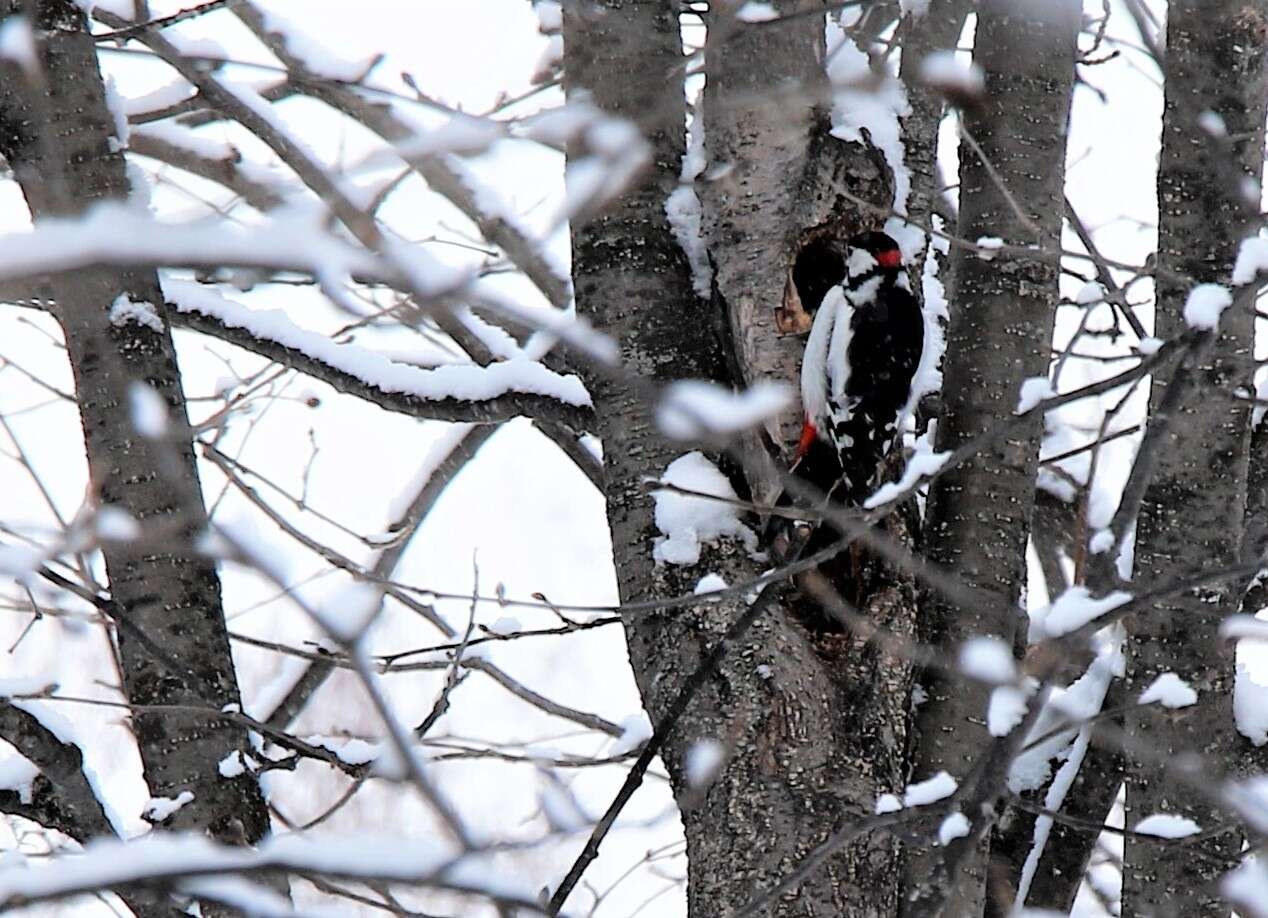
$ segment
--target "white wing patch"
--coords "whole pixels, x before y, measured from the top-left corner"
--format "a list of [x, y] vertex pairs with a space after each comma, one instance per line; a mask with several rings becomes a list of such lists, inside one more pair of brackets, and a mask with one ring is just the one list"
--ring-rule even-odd
[[815, 315], [803, 358], [801, 381], [803, 408], [808, 419], [825, 435], [829, 435], [826, 424], [829, 415], [828, 401], [835, 361], [830, 352], [836, 336], [835, 331], [842, 313], [848, 309], [842, 288], [838, 286], [831, 289], [825, 296]]
[[848, 351], [852, 336], [852, 320], [854, 309], [851, 292], [845, 292], [839, 299], [834, 298], [834, 306], [836, 315], [827, 357], [828, 398], [830, 402], [838, 404], [842, 402], [850, 374]]

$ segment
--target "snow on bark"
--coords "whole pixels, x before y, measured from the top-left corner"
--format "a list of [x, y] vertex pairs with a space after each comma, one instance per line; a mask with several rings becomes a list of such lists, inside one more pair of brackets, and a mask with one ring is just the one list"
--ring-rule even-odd
[[954, 777], [945, 771], [941, 771], [931, 777], [923, 781], [908, 785], [904, 792], [903, 803], [904, 807], [910, 807], [927, 805], [949, 797], [957, 790], [958, 784]]
[[672, 461], [660, 479], [661, 483], [690, 491], [717, 496], [720, 500], [663, 490], [654, 491], [656, 525], [662, 535], [656, 539], [653, 551], [654, 561], [664, 564], [692, 565], [699, 562], [702, 544], [712, 544], [723, 537], [737, 538], [751, 551], [757, 548], [757, 535], [740, 521], [740, 511], [730, 501], [738, 501], [738, 497], [730, 483], [718, 468], [699, 451], [686, 454]]
[[120, 94], [112, 77], [107, 77], [104, 81], [105, 101], [113, 120], [114, 129], [113, 136], [109, 138], [110, 152], [116, 152], [127, 149], [128, 145], [130, 130], [125, 100]]
[[109, 310], [109, 318], [112, 325], [119, 327], [131, 321], [160, 333], [164, 332], [164, 325], [154, 305], [147, 302], [138, 302], [131, 299], [127, 292], [119, 294]]
[[123, 105], [125, 114], [130, 117], [161, 110], [185, 102], [193, 97], [197, 91], [189, 82], [181, 78], [176, 78], [170, 82], [141, 95], [124, 98]]
[[1145, 818], [1132, 827], [1135, 832], [1163, 838], [1174, 839], [1182, 838], [1197, 834], [1201, 830], [1197, 823], [1188, 818], [1172, 814], [1158, 813]]
[[[910, 399], [904, 409], [904, 418], [912, 415], [919, 400], [926, 395], [940, 391], [942, 387], [942, 374], [941, 365], [946, 346], [945, 326], [950, 317], [944, 284], [939, 276], [941, 261], [940, 257], [925, 257], [921, 285], [923, 297], [922, 312], [924, 319], [924, 343], [920, 360], [913, 378]], [[944, 257], [949, 253], [949, 241], [941, 236], [933, 235], [930, 242], [932, 254]], [[931, 216], [931, 225], [939, 234], [944, 228], [944, 221], [936, 214]]]
[[382, 277], [385, 273], [370, 254], [341, 241], [324, 229], [320, 213], [296, 210], [287, 215], [276, 215], [268, 226], [245, 226], [218, 220], [194, 223], [163, 223], [125, 203], [103, 202], [86, 211], [82, 217], [71, 219], [44, 219], [32, 231], [5, 235], [0, 250], [0, 276], [19, 277], [98, 265], [169, 264], [211, 264], [293, 268], [324, 277], [366, 274], [370, 277]]
[[727, 589], [728, 585], [724, 579], [719, 575], [715, 573], [708, 573], [698, 581], [693, 590], [694, 595], [704, 595], [721, 591]]
[[1230, 291], [1222, 285], [1213, 283], [1204, 283], [1196, 286], [1189, 292], [1183, 310], [1183, 318], [1190, 328], [1214, 332], [1218, 326], [1220, 315], [1233, 303]]
[[688, 132], [688, 142], [683, 156], [679, 184], [665, 201], [665, 212], [675, 238], [687, 257], [691, 269], [693, 288], [702, 299], [709, 299], [712, 292], [712, 269], [703, 235], [701, 202], [695, 188], [695, 182], [707, 165], [704, 136], [704, 122], [698, 113], [693, 113]]
[[1196, 704], [1198, 696], [1196, 692], [1188, 683], [1172, 671], [1160, 674], [1139, 696], [1139, 703], [1143, 705], [1156, 703], [1172, 710]]
[[[1050, 784], [1044, 800], [1044, 806], [1051, 811], [1059, 811], [1078, 774], [1090, 742], [1090, 731], [1086, 728], [1080, 731], [1065, 760]], [[1054, 820], [1051, 816], [1039, 815], [1035, 820], [1032, 837], [1032, 845], [1020, 872], [1015, 902], [1025, 902], [1049, 838]]]
[[902, 801], [894, 794], [885, 793], [880, 795], [877, 799], [874, 811], [877, 815], [881, 815], [901, 810], [904, 807]]
[[977, 252], [977, 257], [983, 261], [992, 261], [1005, 244], [1002, 238], [994, 236], [981, 236], [976, 240]]
[[1268, 621], [1259, 620], [1254, 615], [1238, 614], [1226, 616], [1220, 624], [1219, 635], [1223, 640], [1247, 640], [1268, 641]]
[[955, 838], [965, 837], [970, 833], [971, 824], [962, 812], [957, 811], [948, 815], [939, 826], [938, 835], [938, 843], [944, 847], [952, 842]]
[[194, 794], [188, 791], [183, 791], [174, 798], [164, 797], [151, 798], [143, 808], [142, 815], [148, 821], [158, 823], [164, 821], [184, 806], [194, 800]]

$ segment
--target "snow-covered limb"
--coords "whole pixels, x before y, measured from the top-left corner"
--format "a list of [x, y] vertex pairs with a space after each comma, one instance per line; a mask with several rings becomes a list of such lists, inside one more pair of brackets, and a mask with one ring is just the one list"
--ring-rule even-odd
[[937, 452], [933, 451], [927, 437], [922, 437], [917, 442], [917, 447], [910, 458], [899, 481], [884, 484], [863, 502], [865, 509], [873, 509], [888, 503], [913, 488], [923, 478], [937, 474], [952, 456], [951, 451]]
[[356, 61], [350, 61], [339, 57], [283, 16], [262, 6], [257, 6], [267, 32], [283, 43], [294, 61], [302, 62], [305, 71], [322, 79], [345, 82], [356, 82], [365, 78], [381, 58], [377, 56]]
[[1132, 595], [1122, 591], [1115, 591], [1100, 597], [1093, 597], [1086, 586], [1076, 585], [1065, 591], [1049, 606], [1032, 612], [1030, 623], [1030, 638], [1032, 642], [1048, 637], [1058, 637], [1077, 630], [1132, 599]]
[[248, 204], [258, 210], [272, 210], [283, 203], [280, 177], [242, 161], [241, 154], [229, 144], [211, 141], [202, 135], [164, 123], [158, 123], [134, 130], [130, 136], [129, 151], [180, 169], [223, 186], [241, 197]]
[[279, 214], [265, 226], [245, 226], [224, 221], [163, 223], [129, 205], [115, 202], [104, 202], [89, 209], [81, 219], [45, 219], [30, 231], [5, 235], [0, 241], [0, 277], [23, 278], [99, 265], [131, 266], [166, 265], [219, 269], [229, 266], [298, 271], [321, 276], [361, 276], [367, 279], [391, 282], [391, 273], [372, 255], [339, 239], [324, 229], [320, 212]]
[[[12, 702], [0, 697], [0, 737], [20, 752], [20, 759], [0, 759], [0, 811], [20, 815], [81, 841], [95, 837], [116, 835], [117, 821], [99, 794], [96, 777], [84, 763], [82, 752], [64, 720], [44, 706], [27, 702]], [[38, 770], [39, 776], [31, 774], [31, 769]]]
[[1223, 893], [1245, 918], [1268, 918], [1268, 868], [1261, 855], [1252, 853], [1243, 862], [1239, 867], [1225, 875], [1220, 885]]
[[679, 440], [698, 440], [731, 435], [752, 427], [782, 411], [790, 402], [792, 393], [787, 386], [760, 380], [744, 392], [735, 392], [726, 387], [703, 380], [683, 380], [672, 383], [665, 389], [657, 411], [658, 425], [666, 436]]
[[297, 835], [273, 837], [254, 849], [217, 845], [203, 837], [190, 834], [155, 833], [130, 842], [102, 839], [87, 842], [82, 855], [66, 854], [57, 858], [56, 869], [21, 865], [0, 869], [0, 909], [57, 900], [76, 895], [131, 884], [168, 884], [196, 877], [247, 876], [273, 871], [334, 879], [378, 880], [416, 884], [478, 895], [536, 910], [535, 891], [526, 883], [518, 883], [493, 865], [497, 852], [475, 852], [463, 855], [431, 839], [378, 836], [330, 836], [316, 843]]
[[489, 423], [524, 415], [558, 421], [578, 429], [589, 425], [588, 396], [576, 377], [562, 376], [534, 362], [524, 360], [495, 363], [486, 367], [454, 365], [427, 370], [395, 363], [372, 350], [334, 343], [329, 338], [296, 326], [282, 311], [257, 312], [227, 299], [213, 288], [189, 282], [164, 279], [164, 292], [178, 311], [184, 327], [211, 334], [326, 382], [338, 391], [368, 400], [385, 409], [428, 419]]

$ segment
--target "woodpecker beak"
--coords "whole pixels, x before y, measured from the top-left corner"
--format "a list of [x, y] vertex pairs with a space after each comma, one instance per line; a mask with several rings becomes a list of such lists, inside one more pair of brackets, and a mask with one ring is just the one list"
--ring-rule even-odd
[[782, 306], [775, 310], [775, 323], [777, 331], [782, 335], [805, 334], [809, 332], [813, 324], [813, 317], [805, 311], [794, 283], [791, 268], [787, 275]]

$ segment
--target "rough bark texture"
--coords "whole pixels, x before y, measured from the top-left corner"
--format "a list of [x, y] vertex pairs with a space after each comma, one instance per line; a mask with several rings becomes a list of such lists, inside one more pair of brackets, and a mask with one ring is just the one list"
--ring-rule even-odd
[[[52, 278], [51, 287], [74, 375], [93, 487], [102, 505], [122, 508], [142, 523], [147, 535], [133, 543], [109, 542], [104, 547], [125, 692], [136, 705], [192, 705], [215, 708], [240, 702], [221, 606], [219, 579], [213, 562], [193, 552], [192, 542], [207, 526], [171, 337], [164, 321], [162, 333], [136, 322], [112, 323], [109, 309], [120, 295], [164, 309], [153, 271], [84, 270]], [[94, 46], [79, 8], [69, 1], [48, 0], [33, 10], [45, 31], [40, 50], [43, 78], [32, 82], [10, 69], [0, 84], [0, 150], [14, 169], [35, 219], [76, 215], [100, 200], [125, 198], [129, 191], [122, 155], [111, 148], [112, 126]], [[195, 800], [168, 819], [167, 827], [207, 831], [225, 843], [256, 841], [268, 831], [268, 815], [255, 778], [249, 773], [230, 780], [220, 776], [216, 764], [234, 750], [250, 750], [244, 730], [211, 720], [140, 713], [132, 719], [151, 795], [172, 797], [189, 789]], [[169, 430], [161, 440], [147, 440], [135, 431], [131, 407], [131, 387], [140, 381], [154, 388], [168, 408]], [[8, 2], [3, 12], [21, 11], [24, 4]]]
[[[1079, 6], [1070, 0], [1042, 6], [990, 0], [979, 7], [975, 59], [987, 75], [984, 104], [965, 121], [1005, 187], [1025, 211], [1030, 227], [1020, 218], [981, 158], [962, 142], [959, 236], [972, 240], [987, 235], [1052, 247], [1060, 238], [1065, 144]], [[1013, 414], [1022, 380], [1046, 373], [1058, 292], [1056, 265], [1051, 258], [1010, 258], [986, 262], [958, 248], [952, 255], [952, 312], [944, 370], [944, 414], [938, 425], [938, 450], [953, 449]], [[930, 491], [926, 536], [929, 558], [961, 575], [971, 586], [999, 594], [997, 609], [1015, 609], [1025, 578], [1025, 552], [1041, 428], [1038, 417], [937, 481]], [[914, 778], [920, 779], [942, 769], [962, 777], [990, 739], [984, 727], [986, 687], [933, 676], [928, 681], [929, 700], [918, 712]], [[926, 601], [927, 637], [950, 653], [970, 634], [993, 634], [1012, 644], [1020, 617], [1008, 611], [954, 607], [932, 596]], [[949, 914], [970, 915], [981, 913], [986, 861], [979, 857], [966, 859]], [[941, 853], [936, 847], [910, 847], [905, 875], [912, 891], [927, 881]]]
[[[927, 11], [918, 17], [908, 13], [903, 22], [900, 76], [904, 85], [911, 111], [902, 121], [904, 161], [910, 175], [907, 215], [917, 224], [928, 225], [932, 215], [944, 211], [938, 199], [941, 192], [936, 166], [939, 127], [946, 107], [943, 93], [921, 79], [921, 66], [930, 54], [955, 48], [972, 5], [971, 0], [932, 0]], [[924, 258], [931, 250], [926, 248]]]
[[[871, 813], [876, 794], [903, 786], [909, 667], [844, 635], [816, 638], [784, 607], [767, 611], [727, 658], [672, 733], [663, 754], [682, 808], [688, 848], [690, 914], [710, 917], [733, 912], [786, 877], [810, 850], [843, 823]], [[664, 200], [677, 184], [683, 141], [682, 57], [675, 3], [613, 1], [564, 4], [565, 85], [571, 95], [585, 89], [598, 107], [637, 121], [653, 145], [653, 161], [642, 182], [605, 213], [573, 229], [574, 281], [579, 309], [621, 343], [624, 366], [648, 378], [727, 377], [721, 298], [706, 303], [693, 292], [688, 266], [666, 223]], [[655, 567], [650, 557], [656, 530], [644, 482], [689, 448], [660, 438], [642, 392], [622, 381], [598, 377], [590, 383], [605, 451], [608, 512], [621, 595], [624, 600], [689, 593], [703, 572], [718, 571], [729, 583], [753, 576], [762, 568], [736, 543], [709, 548], [696, 567]], [[893, 916], [897, 900], [896, 843], [880, 832], [846, 847], [800, 885], [762, 911], [781, 916]], [[633, 671], [654, 721], [737, 613], [735, 602], [628, 618], [626, 632]], [[685, 752], [702, 739], [718, 740], [729, 749], [728, 765], [706, 793], [686, 786], [683, 771]], [[713, 253], [729, 260], [745, 245], [739, 213], [752, 207], [743, 189], [713, 202], [715, 226], [732, 226]], [[872, 597], [868, 612], [898, 632], [912, 633], [913, 595], [897, 585]], [[773, 262], [748, 264], [750, 292], [767, 283], [770, 297], [750, 304], [772, 314], [785, 281], [778, 237], [765, 240]], [[770, 175], [780, 194], [797, 196], [800, 187]], [[786, 141], [792, 148], [810, 143], [806, 124]], [[763, 53], [767, 77], [755, 90], [771, 90], [772, 51]], [[822, 35], [822, 21], [806, 16], [802, 28]], [[747, 328], [754, 343], [763, 336]]]
[[[1243, 200], [1242, 178], [1261, 176], [1265, 104], [1265, 50], [1268, 45], [1268, 4], [1243, 0], [1179, 0], [1170, 4], [1167, 21], [1165, 110], [1158, 182], [1159, 219], [1157, 337], [1169, 338], [1184, 331], [1183, 306], [1193, 283], [1226, 281], [1240, 238], [1250, 231], [1248, 217], [1259, 209]], [[1146, 583], [1177, 576], [1198, 564], [1211, 569], [1238, 561], [1247, 484], [1249, 411], [1246, 405], [1210, 395], [1252, 382], [1253, 316], [1248, 309], [1233, 307], [1222, 316], [1217, 340], [1196, 372], [1198, 389], [1177, 411], [1156, 474], [1141, 506], [1136, 551], [1136, 580]], [[1128, 697], [1134, 697], [1163, 672], [1174, 671], [1197, 689], [1200, 703], [1179, 718], [1152, 707], [1134, 712], [1126, 719], [1129, 739], [1169, 758], [1191, 751], [1210, 756], [1203, 768], [1211, 774], [1234, 769], [1239, 742], [1232, 719], [1233, 648], [1216, 635], [1220, 618], [1237, 610], [1242, 585], [1233, 583], [1176, 597], [1129, 623]], [[1228, 915], [1211, 881], [1222, 871], [1217, 860], [1195, 856], [1194, 846], [1143, 844], [1129, 837], [1125, 846], [1124, 915]], [[1198, 796], [1183, 791], [1151, 762], [1128, 762], [1126, 824], [1160, 811], [1186, 816], [1207, 828], [1223, 820], [1217, 808]], [[1236, 832], [1198, 843], [1203, 851], [1233, 856], [1242, 844]], [[1198, 124], [1198, 115], [1209, 108], [1224, 120], [1229, 140], [1212, 139]], [[1153, 404], [1156, 408], [1165, 380], [1154, 379]]]

